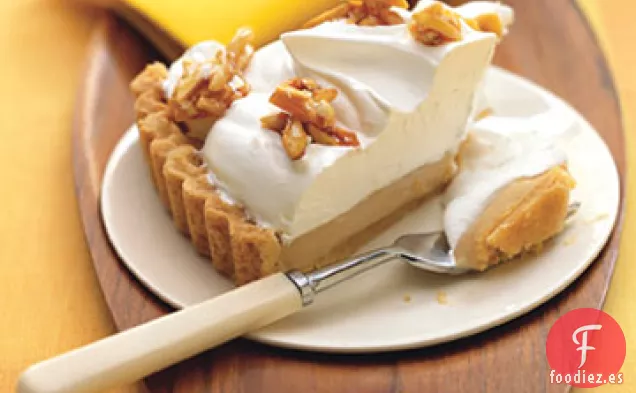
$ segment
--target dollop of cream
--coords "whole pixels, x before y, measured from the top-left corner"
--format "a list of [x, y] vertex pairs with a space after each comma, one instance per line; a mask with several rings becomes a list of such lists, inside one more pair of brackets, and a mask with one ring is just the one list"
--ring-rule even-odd
[[561, 146], [572, 136], [574, 118], [563, 118], [562, 112], [549, 110], [543, 113], [530, 117], [512, 117], [490, 116], [478, 121], [473, 125], [468, 138], [461, 151], [461, 169], [445, 192], [444, 228], [450, 245], [454, 248], [463, 234], [482, 213], [495, 193], [507, 185], [520, 178], [536, 176], [552, 168], [566, 163], [566, 155]]

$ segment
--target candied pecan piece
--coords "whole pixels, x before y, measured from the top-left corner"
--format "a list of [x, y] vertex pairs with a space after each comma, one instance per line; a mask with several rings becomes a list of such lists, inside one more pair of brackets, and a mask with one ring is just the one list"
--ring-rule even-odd
[[293, 78], [282, 84], [287, 85], [299, 90], [304, 91], [309, 91], [311, 94], [313, 99], [317, 101], [324, 100], [330, 102], [334, 100], [337, 96], [337, 90], [333, 88], [324, 88], [319, 85], [315, 80], [308, 78]]
[[327, 21], [341, 19], [345, 19], [350, 23], [366, 26], [391, 25], [404, 23], [403, 19], [396, 13], [390, 9], [391, 7], [408, 8], [408, 2], [405, 0], [349, 0], [321, 14], [307, 22], [304, 27], [307, 28], [313, 27]]
[[312, 91], [319, 88], [319, 84], [315, 80], [308, 78], [303, 78], [295, 77], [283, 83], [296, 89], [301, 90], [305, 90]]
[[318, 101], [314, 100], [312, 104], [314, 110], [316, 115], [316, 120], [313, 122], [320, 127], [333, 127], [335, 124], [335, 111], [332, 105], [326, 101], [322, 100]]
[[282, 142], [285, 150], [290, 159], [295, 160], [302, 158], [309, 142], [308, 137], [304, 130], [302, 123], [296, 119], [288, 122], [282, 133]]
[[379, 18], [373, 15], [369, 15], [361, 19], [357, 24], [363, 26], [377, 26], [381, 24], [381, 22]]
[[460, 40], [462, 37], [461, 17], [452, 11], [448, 9], [439, 2], [435, 2], [429, 6], [413, 14], [411, 23], [409, 25], [409, 31], [415, 39], [424, 44], [430, 46], [436, 46], [451, 42]]
[[[404, 21], [400, 15], [393, 11], [388, 8], [379, 10], [379, 18], [383, 23], [385, 25], [395, 25], [404, 23]], [[409, 7], [404, 5], [404, 3], [396, 6], [405, 9]]]
[[466, 20], [468, 24], [476, 30], [484, 32], [490, 32], [495, 33], [498, 37], [502, 37], [504, 33], [504, 26], [502, 21], [500, 17], [497, 13], [489, 13], [480, 15], [472, 19]]
[[362, 2], [363, 4], [371, 15], [379, 15], [382, 11], [390, 9], [392, 7], [407, 9], [410, 6], [406, 0], [363, 0]]
[[322, 127], [335, 125], [335, 114], [332, 107], [328, 102], [323, 100], [317, 101], [314, 99], [310, 91], [297, 89], [287, 84], [283, 84], [278, 86], [270, 98], [270, 102], [303, 122], [310, 122]]
[[404, 23], [403, 19], [396, 13], [389, 8], [394, 7], [406, 9], [410, 6], [406, 0], [349, 0], [350, 8], [348, 22], [366, 26], [391, 25]]
[[261, 124], [263, 128], [280, 133], [283, 138], [283, 145], [289, 157], [294, 160], [301, 159], [309, 142], [331, 146], [359, 146], [359, 141], [355, 133], [336, 126], [335, 111], [331, 103], [337, 96], [338, 92], [332, 88], [324, 88], [315, 81], [307, 78], [294, 78], [280, 84], [270, 97], [270, 102], [282, 109], [284, 112], [268, 115], [261, 118]]
[[182, 76], [174, 90], [170, 101], [181, 104], [180, 106], [184, 106], [191, 103], [187, 102], [190, 98], [194, 97], [196, 93], [200, 93], [203, 88], [205, 88], [207, 81], [202, 72], [200, 65], [193, 65], [188, 62], [184, 61], [183, 67], [184, 71]]
[[354, 132], [346, 130], [340, 127], [326, 128], [320, 128], [310, 123], [305, 123], [304, 126], [306, 132], [310, 135], [313, 142], [324, 145], [333, 146], [359, 146], [359, 141], [356, 134]]
[[290, 120], [290, 114], [283, 112], [279, 112], [281, 113], [277, 113], [265, 116], [261, 118], [261, 125], [263, 128], [278, 132], [282, 132], [285, 128]]
[[336, 98], [338, 93], [336, 89], [332, 88], [319, 88], [312, 91], [312, 96], [315, 100], [319, 101], [332, 102]]
[[201, 117], [220, 117], [235, 98], [234, 93], [228, 85], [233, 76], [226, 67], [213, 61], [197, 64], [184, 63], [184, 72], [169, 101], [172, 116], [175, 121], [186, 121]]
[[[211, 125], [214, 121], [223, 116], [234, 100], [246, 96], [249, 92], [249, 87], [243, 78], [242, 73], [248, 65], [253, 53], [252, 42], [254, 38], [252, 32], [244, 28], [239, 30], [224, 50], [219, 50], [213, 58], [203, 62], [197, 62], [187, 59], [183, 60], [183, 73], [168, 101], [169, 115], [176, 123], [196, 123], [204, 127], [194, 127], [186, 126], [181, 128], [188, 130], [196, 128], [200, 130], [191, 136], [197, 139], [205, 138]], [[204, 123], [197, 121], [204, 118], [209, 120]]]
[[305, 78], [295, 78], [282, 83], [278, 86], [270, 98], [270, 102], [282, 109], [301, 121], [315, 124], [321, 127], [332, 127], [335, 123], [335, 113], [330, 103], [337, 97], [337, 90], [330, 88], [322, 88], [315, 81]]
[[340, 141], [339, 145], [348, 146], [359, 146], [360, 144], [356, 133], [337, 126], [332, 129], [328, 130]]
[[254, 52], [253, 44], [254, 40], [254, 34], [249, 28], [240, 28], [226, 47], [226, 54], [229, 64], [233, 65], [236, 69], [234, 72], [241, 72], [245, 70], [249, 64]]
[[340, 144], [340, 140], [325, 130], [318, 127], [310, 123], [305, 123], [305, 129], [310, 136], [314, 142], [325, 145], [332, 146], [336, 146]]

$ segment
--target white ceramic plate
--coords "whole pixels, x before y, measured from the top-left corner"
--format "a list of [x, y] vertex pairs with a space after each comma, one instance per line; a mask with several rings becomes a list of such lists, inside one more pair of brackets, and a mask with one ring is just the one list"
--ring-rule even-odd
[[[274, 325], [250, 334], [253, 339], [279, 346], [328, 352], [374, 352], [420, 347], [452, 340], [479, 332], [513, 319], [550, 299], [578, 277], [593, 261], [609, 237], [616, 217], [619, 203], [619, 180], [613, 160], [604, 142], [589, 124], [569, 106], [551, 94], [518, 76], [493, 68], [486, 79], [486, 94], [498, 115], [527, 116], [554, 107], [566, 116], [575, 116], [578, 135], [566, 145], [571, 173], [579, 182], [572, 199], [582, 201], [582, 208], [567, 229], [540, 255], [500, 266], [482, 274], [451, 277], [429, 274], [397, 260], [318, 296], [314, 305]], [[188, 240], [175, 230], [153, 187], [133, 128], [125, 135], [112, 154], [104, 176], [102, 194], [102, 212], [106, 228], [114, 247], [130, 270], [152, 291], [165, 301], [177, 307], [188, 306], [230, 290], [233, 284], [215, 272], [208, 260], [197, 255]], [[397, 233], [439, 228], [440, 210], [438, 201], [433, 200], [372, 242], [367, 247], [379, 246], [391, 242]]]

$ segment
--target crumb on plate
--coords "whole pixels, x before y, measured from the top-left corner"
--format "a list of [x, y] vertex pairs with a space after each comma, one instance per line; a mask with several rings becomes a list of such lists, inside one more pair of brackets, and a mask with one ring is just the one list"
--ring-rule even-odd
[[575, 244], [577, 240], [577, 238], [575, 235], [571, 235], [563, 241], [563, 243], [565, 246], [569, 246]]
[[610, 215], [609, 214], [605, 212], [606, 213], [600, 213], [595, 216], [590, 218], [586, 220], [586, 223], [591, 224], [607, 219]]
[[448, 304], [447, 294], [446, 292], [442, 290], [438, 290], [437, 293], [436, 299], [439, 305], [444, 305]]

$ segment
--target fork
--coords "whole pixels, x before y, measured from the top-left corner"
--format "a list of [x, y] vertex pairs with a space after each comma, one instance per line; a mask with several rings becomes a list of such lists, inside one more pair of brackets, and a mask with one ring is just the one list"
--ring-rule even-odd
[[[261, 328], [311, 305], [317, 294], [392, 260], [400, 259], [414, 266], [434, 273], [457, 275], [471, 272], [470, 268], [457, 266], [443, 232], [421, 234], [409, 234], [401, 236], [390, 246], [363, 253], [333, 265], [307, 273], [296, 271], [275, 274], [230, 291], [222, 295], [162, 317], [29, 367], [19, 378], [17, 393], [49, 393], [96, 392], [135, 381], [164, 368], [251, 331]], [[569, 205], [567, 218], [573, 216], [580, 206], [580, 202]]]

